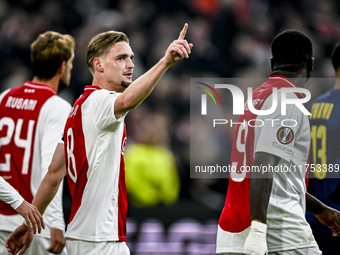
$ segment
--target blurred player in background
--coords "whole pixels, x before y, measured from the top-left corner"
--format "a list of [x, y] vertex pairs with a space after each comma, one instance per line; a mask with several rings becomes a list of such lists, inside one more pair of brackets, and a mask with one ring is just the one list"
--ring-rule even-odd
[[[310, 177], [308, 185], [308, 192], [324, 203], [340, 211], [340, 175], [339, 171], [340, 163], [340, 90], [340, 43], [334, 49], [331, 58], [334, 69], [336, 73], [336, 81], [333, 89], [318, 97], [312, 105], [310, 111], [312, 115], [310, 115], [311, 140], [310, 163], [315, 164], [315, 169], [314, 173], [310, 173]], [[339, 244], [339, 238], [329, 238], [331, 230], [318, 221], [314, 214], [307, 211], [306, 217], [312, 228], [316, 240], [321, 250], [323, 255], [333, 255], [338, 248]]]
[[[69, 35], [63, 35], [52, 30], [38, 36], [31, 46], [31, 58], [34, 76], [32, 82], [27, 82], [19, 87], [4, 91], [0, 97], [0, 175], [23, 196], [26, 201], [31, 202], [40, 184], [48, 170], [53, 154], [64, 128], [68, 114], [71, 108], [70, 104], [58, 96], [57, 92], [60, 85], [69, 85], [74, 54], [75, 40]], [[65, 228], [62, 206], [62, 190], [60, 189], [57, 195], [45, 212], [44, 219], [46, 227], [35, 239], [27, 253], [33, 255], [54, 253], [58, 254], [62, 252], [65, 244], [64, 232]], [[12, 207], [0, 201], [0, 255], [8, 254], [5, 246], [5, 242], [11, 232], [22, 223], [22, 219]]]
[[[162, 76], [173, 63], [189, 57], [193, 45], [184, 40], [188, 27], [186, 23], [177, 40], [171, 43], [162, 59], [146, 73], [132, 83], [132, 76], [134, 67], [133, 60], [134, 55], [130, 46], [127, 36], [121, 32], [110, 31], [99, 34], [90, 41], [87, 50], [87, 62], [93, 77], [92, 86], [86, 86], [84, 93], [75, 103], [69, 115], [64, 132], [64, 145], [59, 143], [55, 153], [48, 173], [45, 177], [32, 203], [43, 213], [49, 202], [53, 197], [63, 177], [67, 174], [72, 198], [71, 214], [66, 234], [67, 240], [66, 244], [69, 254], [130, 254], [129, 250], [126, 244], [126, 232], [127, 200], [125, 183], [124, 152], [127, 138], [125, 128], [124, 119], [129, 110], [136, 108], [152, 91]], [[29, 244], [26, 239], [32, 235], [22, 224], [7, 240], [7, 246], [12, 255], [20, 249], [25, 250]]]
[[[263, 255], [267, 253], [272, 254], [298, 255], [303, 254], [307, 255], [321, 254], [305, 216], [306, 205], [325, 224], [332, 229], [334, 235], [339, 235], [339, 212], [326, 206], [310, 195], [306, 195], [305, 170], [299, 171], [284, 171], [252, 172], [250, 176], [243, 172], [241, 166], [256, 166], [260, 170], [263, 166], [270, 167], [300, 167], [304, 167], [308, 159], [310, 139], [308, 115], [304, 114], [295, 104], [287, 104], [286, 115], [281, 114], [281, 96], [286, 88], [296, 88], [303, 87], [311, 74], [313, 66], [313, 53], [311, 40], [304, 34], [296, 30], [286, 30], [275, 37], [272, 43], [271, 73], [268, 80], [253, 92], [253, 102], [248, 102], [244, 115], [239, 117], [233, 144], [231, 159], [231, 165], [236, 167], [237, 172], [231, 173], [228, 191], [224, 208], [220, 217], [217, 236], [217, 254], [240, 254]], [[271, 110], [274, 94], [272, 89], [277, 88], [277, 109], [269, 115], [257, 115], [249, 111], [249, 103], [255, 104], [255, 110]], [[297, 100], [304, 97], [301, 93], [287, 93], [286, 98]], [[264, 126], [252, 125], [248, 126], [248, 120], [263, 120]], [[265, 119], [277, 120], [272, 122]], [[240, 124], [245, 120], [246, 124]]]
[[30, 229], [34, 231], [34, 235], [37, 231], [40, 233], [42, 228], [44, 228], [44, 224], [43, 219], [40, 213], [36, 208], [36, 207], [27, 202], [20, 194], [1, 177], [0, 178], [0, 199], [8, 204], [18, 213], [23, 216], [27, 225]]
[[130, 203], [138, 207], [145, 207], [156, 206], [162, 204], [168, 205], [173, 204], [177, 201], [180, 189], [180, 185], [175, 156], [168, 148], [168, 127], [172, 127], [171, 126], [164, 113], [148, 111], [144, 113], [142, 118], [136, 123], [138, 127], [133, 144], [129, 145], [124, 153], [124, 157], [126, 176], [125, 176], [127, 192]]

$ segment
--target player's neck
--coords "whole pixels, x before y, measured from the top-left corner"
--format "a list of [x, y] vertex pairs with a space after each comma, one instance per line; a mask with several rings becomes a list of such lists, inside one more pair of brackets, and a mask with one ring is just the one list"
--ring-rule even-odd
[[305, 78], [305, 73], [304, 73], [300, 71], [296, 72], [284, 70], [277, 70], [279, 69], [272, 71], [272, 74], [275, 75], [284, 76], [291, 79], [298, 78]]
[[301, 72], [292, 72], [284, 70], [276, 70], [272, 72], [272, 75], [276, 75], [283, 76], [288, 78], [298, 86], [300, 87], [304, 87], [305, 86], [306, 78], [307, 78], [305, 73]]
[[57, 92], [59, 87], [59, 83], [60, 81], [59, 77], [57, 77], [55, 76], [50, 79], [42, 79], [36, 76], [35, 76], [32, 81], [34, 83], [36, 83], [46, 85], [50, 87], [55, 91]]

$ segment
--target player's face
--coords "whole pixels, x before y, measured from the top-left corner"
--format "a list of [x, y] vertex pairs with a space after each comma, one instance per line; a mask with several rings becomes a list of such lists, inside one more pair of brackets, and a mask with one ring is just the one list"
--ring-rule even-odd
[[110, 47], [109, 53], [104, 56], [102, 60], [103, 68], [104, 79], [106, 79], [106, 82], [110, 84], [113, 90], [119, 92], [123, 90], [129, 86], [132, 82], [132, 77], [134, 65], [133, 62], [133, 58], [134, 56], [131, 47], [125, 42], [119, 42]]
[[74, 53], [72, 53], [72, 55], [68, 61], [66, 62], [65, 71], [61, 79], [61, 83], [65, 84], [68, 87], [70, 84], [71, 75], [71, 71], [73, 67], [73, 65]]

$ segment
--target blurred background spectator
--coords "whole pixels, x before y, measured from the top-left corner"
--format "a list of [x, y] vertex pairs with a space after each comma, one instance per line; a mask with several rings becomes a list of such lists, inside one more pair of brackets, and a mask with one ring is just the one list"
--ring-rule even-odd
[[136, 112], [131, 112], [134, 123], [135, 130], [129, 137], [134, 142], [127, 147], [124, 154], [126, 177], [126, 184], [129, 202], [138, 207], [153, 206], [161, 204], [174, 204], [178, 199], [180, 184], [176, 164], [175, 157], [169, 148], [169, 134], [168, 130], [170, 127], [169, 118], [164, 113], [153, 113], [144, 109]]
[[[268, 0], [91, 0], [0, 0], [0, 93], [7, 88], [19, 86], [24, 82], [31, 79], [29, 47], [34, 38], [47, 30], [53, 30], [63, 33], [70, 33], [77, 41], [70, 88], [61, 91], [60, 95], [72, 104], [83, 91], [85, 85], [91, 84], [92, 77], [86, 65], [85, 54], [88, 42], [95, 34], [108, 30], [119, 30], [128, 34], [135, 57], [134, 79], [147, 70], [162, 56], [170, 42], [176, 38], [184, 23], [189, 23], [187, 39], [195, 45], [190, 58], [176, 64], [167, 72], [151, 95], [134, 114], [129, 114], [126, 120], [128, 135], [127, 152], [134, 143], [143, 144], [150, 143], [150, 132], [136, 133], [135, 127], [142, 125], [141, 120], [166, 143], [162, 147], [170, 157], [175, 156], [175, 165], [171, 169], [176, 169], [180, 184], [175, 184], [174, 195], [169, 201], [175, 201], [179, 204], [192, 203], [196, 203], [218, 212], [222, 209], [228, 182], [227, 179], [190, 179], [190, 78], [209, 77], [243, 77], [266, 78], [270, 71], [270, 43], [275, 34], [287, 28], [296, 28], [308, 34], [313, 39], [315, 63], [313, 77], [325, 78], [334, 77], [329, 57], [333, 46], [340, 41], [340, 2], [336, 0], [288, 0], [282, 1]], [[311, 89], [312, 99], [326, 91], [329, 87], [318, 86]], [[232, 134], [226, 134], [227, 143], [232, 144]]]

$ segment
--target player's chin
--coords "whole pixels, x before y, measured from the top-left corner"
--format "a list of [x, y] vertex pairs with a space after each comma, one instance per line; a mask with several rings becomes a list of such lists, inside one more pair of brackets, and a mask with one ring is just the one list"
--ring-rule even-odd
[[132, 79], [131, 81], [122, 81], [121, 85], [125, 88], [126, 88], [132, 83]]

